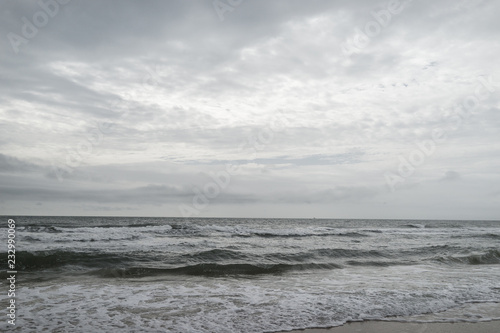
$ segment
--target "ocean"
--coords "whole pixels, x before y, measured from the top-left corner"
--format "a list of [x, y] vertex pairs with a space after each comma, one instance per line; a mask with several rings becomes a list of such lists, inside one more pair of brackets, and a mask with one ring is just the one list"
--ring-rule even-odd
[[[500, 221], [451, 221], [308, 219], [159, 218], [115, 217], [24, 217], [12, 217], [16, 223], [16, 325], [8, 328], [12, 332], [271, 332], [305, 328], [338, 326], [350, 321], [375, 320], [392, 320], [412, 322], [433, 322], [484, 321], [500, 318]], [[2, 280], [8, 276], [5, 269], [1, 274]]]

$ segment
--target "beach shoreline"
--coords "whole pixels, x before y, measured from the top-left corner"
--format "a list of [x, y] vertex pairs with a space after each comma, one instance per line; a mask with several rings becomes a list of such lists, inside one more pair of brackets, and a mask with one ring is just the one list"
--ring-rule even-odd
[[[366, 333], [370, 332], [377, 333], [468, 333], [472, 332], [479, 333], [495, 333], [500, 331], [500, 320], [492, 320], [494, 321], [470, 322], [442, 323], [415, 323], [405, 322], [383, 321], [374, 321], [350, 322], [343, 325], [329, 328], [312, 328], [299, 330], [285, 331], [288, 333], [358, 333]], [[286, 333], [284, 331], [275, 333]]]
[[[34, 216], [16, 220], [16, 239], [23, 247], [16, 255], [16, 263], [21, 268], [16, 277], [16, 326], [11, 328], [14, 332], [123, 332], [269, 332], [372, 332], [422, 332], [443, 331], [445, 326], [454, 332], [464, 325], [413, 325], [418, 323], [482, 322], [500, 319], [500, 253], [497, 248], [500, 225], [496, 222], [472, 221], [402, 221], [369, 220], [355, 222], [340, 220], [247, 219], [243, 220], [198, 218], [186, 221], [173, 218], [45, 217]], [[498, 332], [498, 324], [465, 325], [463, 331]], [[299, 331], [303, 328], [326, 328], [347, 323], [354, 322], [337, 328]]]

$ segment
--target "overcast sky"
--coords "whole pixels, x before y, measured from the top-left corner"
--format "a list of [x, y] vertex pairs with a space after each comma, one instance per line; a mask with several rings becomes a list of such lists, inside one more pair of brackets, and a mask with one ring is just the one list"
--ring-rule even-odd
[[494, 0], [392, 1], [237, 0], [203, 1], [7, 1], [0, 1], [0, 212], [7, 215], [84, 215], [359, 218], [500, 219], [500, 2]]

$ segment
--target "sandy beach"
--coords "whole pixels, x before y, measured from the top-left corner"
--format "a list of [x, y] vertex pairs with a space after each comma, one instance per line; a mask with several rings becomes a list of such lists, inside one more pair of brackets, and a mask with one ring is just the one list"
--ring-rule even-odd
[[290, 331], [292, 333], [350, 333], [359, 332], [390, 333], [468, 333], [472, 332], [479, 333], [496, 333], [500, 331], [500, 321], [495, 321], [475, 323], [406, 323], [396, 322], [374, 321], [368, 321], [362, 322], [349, 323], [342, 326], [326, 329], [310, 329]]

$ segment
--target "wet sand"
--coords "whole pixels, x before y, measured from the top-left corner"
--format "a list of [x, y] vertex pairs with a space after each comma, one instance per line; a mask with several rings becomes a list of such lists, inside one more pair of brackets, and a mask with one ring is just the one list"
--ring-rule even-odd
[[406, 323], [396, 322], [374, 321], [367, 321], [365, 322], [359, 322], [349, 323], [339, 327], [335, 327], [327, 329], [310, 329], [290, 331], [292, 333], [356, 333], [360, 332], [365, 333], [371, 332], [376, 333], [468, 333], [472, 332], [477, 333], [496, 333], [500, 332], [500, 321], [495, 321], [475, 323]]

